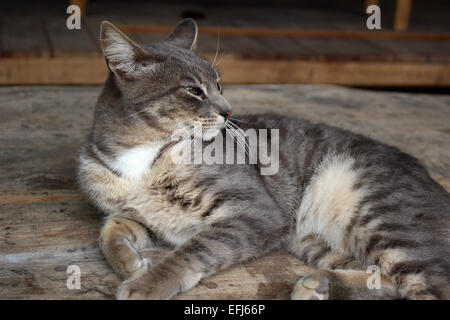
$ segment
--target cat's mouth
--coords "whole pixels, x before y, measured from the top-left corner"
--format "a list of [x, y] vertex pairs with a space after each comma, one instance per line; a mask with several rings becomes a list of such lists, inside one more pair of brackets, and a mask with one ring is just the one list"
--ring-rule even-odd
[[225, 119], [221, 116], [202, 116], [197, 119], [200, 123], [201, 124], [201, 128], [202, 140], [206, 141], [210, 141], [210, 140], [218, 135], [225, 126]]

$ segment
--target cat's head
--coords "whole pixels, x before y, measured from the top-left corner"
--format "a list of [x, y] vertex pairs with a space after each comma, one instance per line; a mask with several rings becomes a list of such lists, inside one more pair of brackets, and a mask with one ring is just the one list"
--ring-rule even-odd
[[101, 44], [107, 64], [112, 73], [109, 80], [114, 82], [114, 88], [119, 91], [122, 102], [122, 114], [127, 121], [131, 119], [160, 127], [166, 131], [174, 131], [184, 128], [190, 128], [201, 122], [203, 130], [209, 129], [209, 135], [217, 134], [231, 113], [230, 106], [222, 94], [219, 73], [210, 62], [197, 55], [193, 50], [196, 46], [197, 34], [197, 25], [193, 19], [183, 19], [166, 40], [146, 45], [140, 45], [132, 40], [111, 23], [104, 21], [101, 25]]

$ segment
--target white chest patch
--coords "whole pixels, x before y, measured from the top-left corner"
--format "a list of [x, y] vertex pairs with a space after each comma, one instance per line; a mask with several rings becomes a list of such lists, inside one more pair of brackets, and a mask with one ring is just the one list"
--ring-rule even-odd
[[162, 143], [154, 143], [154, 144], [138, 146], [127, 150], [120, 155], [111, 165], [113, 169], [118, 171], [121, 175], [126, 177], [135, 179], [140, 177], [143, 173], [149, 169], [153, 162], [156, 158], [163, 145]]

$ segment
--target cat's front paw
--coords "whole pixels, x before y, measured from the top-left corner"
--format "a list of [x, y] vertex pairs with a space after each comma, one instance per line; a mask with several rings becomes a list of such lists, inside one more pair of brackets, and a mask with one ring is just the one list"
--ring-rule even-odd
[[145, 257], [144, 259], [137, 259], [129, 263], [125, 267], [126, 272], [125, 274], [125, 278], [128, 279], [132, 279], [137, 278], [144, 274], [148, 271], [150, 263]]
[[136, 250], [132, 244], [125, 240], [125, 242], [113, 247], [107, 248], [106, 255], [108, 261], [113, 268], [115, 272], [121, 276], [124, 279], [136, 278], [147, 272], [151, 265], [151, 258], [143, 258], [140, 253]]
[[143, 300], [147, 299], [147, 289], [144, 285], [132, 280], [127, 280], [122, 283], [119, 287], [117, 292], [116, 297], [119, 300]]
[[122, 300], [158, 300], [169, 299], [178, 293], [179, 288], [174, 280], [166, 281], [157, 280], [155, 276], [150, 273], [146, 273], [137, 278], [127, 280], [122, 283], [119, 287], [116, 296], [117, 299]]

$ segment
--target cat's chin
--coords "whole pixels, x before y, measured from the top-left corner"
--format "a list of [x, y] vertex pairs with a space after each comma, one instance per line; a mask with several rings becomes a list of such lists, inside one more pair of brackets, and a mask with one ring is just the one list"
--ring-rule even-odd
[[202, 132], [202, 140], [205, 141], [210, 141], [214, 138], [219, 134], [220, 134], [221, 130], [219, 129], [207, 129]]

